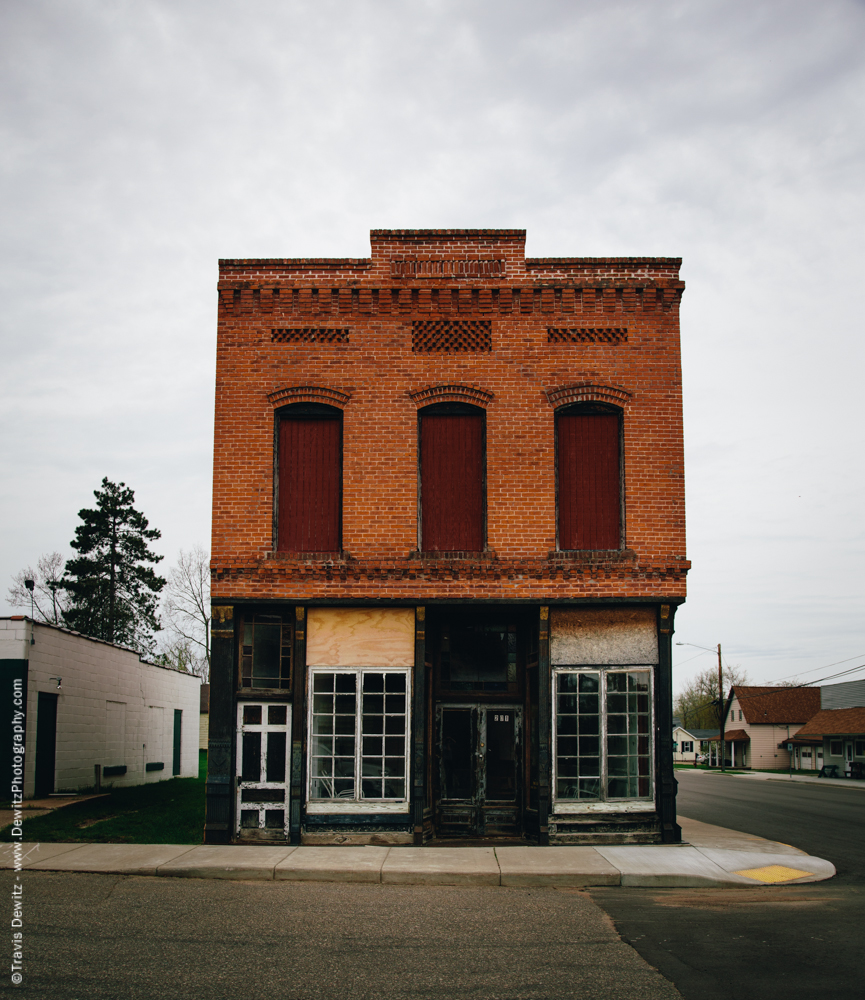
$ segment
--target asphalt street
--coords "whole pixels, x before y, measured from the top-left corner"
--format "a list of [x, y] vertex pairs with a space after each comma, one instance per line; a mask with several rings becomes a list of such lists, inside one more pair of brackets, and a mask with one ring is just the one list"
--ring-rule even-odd
[[865, 782], [851, 782], [851, 788], [780, 780], [764, 780], [680, 769], [675, 772], [678, 780], [677, 810], [680, 814], [700, 821], [737, 830], [792, 845], [808, 853], [831, 861], [837, 869], [835, 884], [865, 885]]
[[[786, 842], [835, 863], [840, 876], [828, 882], [786, 887], [703, 889], [441, 887], [207, 880], [25, 871], [21, 876], [24, 888], [24, 980], [14, 995], [55, 1000], [219, 999], [252, 994], [258, 1000], [409, 1000], [554, 1000], [576, 998], [623, 1000], [788, 1000], [816, 996], [859, 1000], [865, 975], [861, 931], [865, 915], [865, 867], [861, 858], [865, 791], [680, 772], [679, 809], [691, 818]], [[4, 870], [0, 882], [10, 901], [14, 874]], [[0, 990], [12, 989], [6, 972]]]
[[865, 958], [861, 933], [865, 917], [865, 790], [679, 771], [678, 812], [690, 818], [787, 843], [834, 863], [839, 875], [828, 883], [752, 889], [589, 890], [593, 899], [610, 915], [623, 939], [674, 983], [686, 1000], [796, 1000], [800, 997], [831, 996], [837, 1000], [859, 1000], [863, 993]]
[[[60, 1000], [226, 1000], [249, 996], [259, 1000], [441, 1000], [680, 1000], [676, 989], [617, 936], [611, 922], [584, 891], [487, 887], [418, 887], [329, 883], [247, 882], [24, 871], [24, 982], [13, 991], [6, 972], [2, 985], [15, 997]], [[0, 878], [8, 899], [14, 874], [5, 870]]]

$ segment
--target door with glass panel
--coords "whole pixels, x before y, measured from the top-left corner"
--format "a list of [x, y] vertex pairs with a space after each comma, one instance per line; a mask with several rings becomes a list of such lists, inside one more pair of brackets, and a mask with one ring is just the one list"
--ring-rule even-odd
[[314, 668], [310, 672], [309, 727], [309, 776], [307, 810], [314, 813], [353, 812], [408, 812], [408, 737], [410, 680], [408, 671], [403, 669], [359, 668], [351, 670], [337, 670]]
[[237, 800], [236, 805], [237, 831], [239, 838], [250, 840], [280, 840], [288, 837], [288, 808], [287, 795], [289, 768], [289, 735], [291, 718], [291, 706], [285, 703], [263, 702], [240, 702], [238, 706], [237, 773]]
[[438, 773], [437, 832], [439, 836], [521, 836], [522, 830], [521, 786], [522, 708], [515, 706], [472, 705], [439, 705], [437, 713], [438, 747]]
[[555, 671], [554, 756], [554, 780], [556, 809], [560, 811], [578, 811], [593, 802], [628, 800], [653, 800], [652, 773], [652, 724], [651, 669], [574, 669], [562, 668]]

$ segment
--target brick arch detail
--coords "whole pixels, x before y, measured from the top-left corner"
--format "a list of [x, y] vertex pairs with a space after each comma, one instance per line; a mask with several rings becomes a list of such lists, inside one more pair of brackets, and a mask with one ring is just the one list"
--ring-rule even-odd
[[550, 406], [554, 409], [575, 403], [588, 402], [599, 402], [612, 404], [623, 408], [632, 400], [632, 393], [619, 387], [590, 383], [579, 383], [560, 387], [545, 391]]
[[455, 384], [447, 384], [428, 387], [408, 394], [411, 399], [418, 408], [438, 402], [464, 402], [486, 408], [494, 397], [492, 393], [475, 386], [471, 386]]
[[329, 387], [305, 385], [279, 388], [268, 394], [267, 398], [274, 408], [293, 403], [323, 403], [344, 409], [351, 399], [351, 394]]

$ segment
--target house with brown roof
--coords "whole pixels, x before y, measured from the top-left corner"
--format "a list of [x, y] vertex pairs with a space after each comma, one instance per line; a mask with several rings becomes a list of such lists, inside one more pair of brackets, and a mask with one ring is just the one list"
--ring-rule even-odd
[[837, 774], [857, 778], [865, 777], [865, 680], [827, 686], [821, 689], [821, 710], [793, 735], [790, 741], [795, 767], [805, 769], [835, 768]]
[[787, 745], [804, 724], [821, 710], [820, 689], [808, 687], [735, 686], [730, 689], [724, 736], [726, 744], [726, 758], [734, 766], [758, 769], [773, 769], [784, 770], [790, 767], [791, 755]]

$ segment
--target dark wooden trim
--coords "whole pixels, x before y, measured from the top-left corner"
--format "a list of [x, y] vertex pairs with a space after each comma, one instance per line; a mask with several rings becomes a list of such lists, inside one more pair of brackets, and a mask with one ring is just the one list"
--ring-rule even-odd
[[550, 760], [551, 724], [551, 687], [549, 606], [542, 606], [539, 610], [538, 677], [538, 822], [538, 844], [543, 845], [549, 844], [549, 815], [551, 790], [550, 786], [551, 774]]
[[236, 728], [234, 697], [236, 670], [236, 654], [234, 606], [222, 600], [213, 604], [211, 627], [211, 682], [209, 712], [208, 764], [205, 792], [206, 796], [204, 842], [208, 844], [227, 844], [232, 840], [234, 813], [234, 771]]
[[370, 824], [378, 827], [385, 826], [395, 830], [404, 831], [411, 827], [412, 813], [408, 813], [359, 814], [355, 813], [345, 814], [321, 814], [317, 813], [309, 814], [305, 817], [304, 824], [305, 829], [323, 826], [356, 826], [363, 832]]
[[417, 606], [415, 612], [415, 634], [412, 723], [411, 727], [412, 749], [412, 774], [411, 809], [414, 820], [414, 846], [423, 846], [424, 810], [426, 799], [425, 788], [426, 766], [426, 681], [425, 666], [426, 644], [426, 620], [425, 607]]
[[674, 631], [675, 604], [664, 603], [658, 606], [658, 632], [659, 664], [657, 669], [655, 730], [656, 738], [656, 801], [661, 824], [662, 839], [664, 843], [681, 843], [681, 828], [676, 821], [676, 793], [677, 785], [674, 774], [672, 736], [673, 725], [672, 660], [672, 638]]
[[300, 844], [303, 796], [305, 780], [305, 743], [304, 739], [306, 727], [306, 653], [307, 609], [305, 605], [296, 605], [292, 670], [292, 724], [291, 747], [291, 767], [289, 805], [289, 835], [291, 844]]

